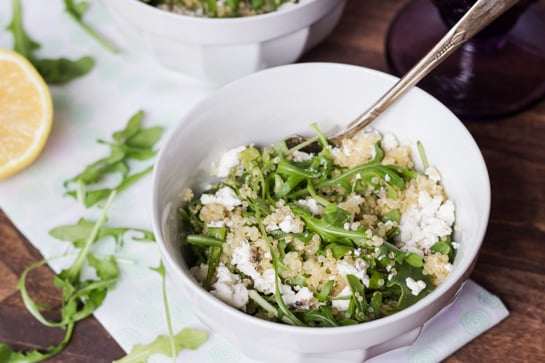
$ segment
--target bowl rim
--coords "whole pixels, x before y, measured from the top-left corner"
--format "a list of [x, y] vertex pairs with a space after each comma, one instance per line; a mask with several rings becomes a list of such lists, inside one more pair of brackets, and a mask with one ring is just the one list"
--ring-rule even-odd
[[[465, 258], [462, 265], [456, 265], [454, 269], [444, 282], [438, 286], [429, 294], [414, 304], [391, 315], [355, 325], [332, 327], [308, 327], [296, 326], [260, 319], [245, 313], [215, 297], [188, 274], [184, 272], [174, 256], [170, 254], [163, 238], [161, 216], [162, 212], [158, 209], [159, 190], [156, 186], [161, 168], [160, 165], [163, 153], [167, 153], [168, 146], [173, 142], [177, 134], [198, 110], [208, 104], [214, 104], [215, 98], [221, 98], [224, 93], [232, 93], [232, 89], [258, 78], [289, 69], [297, 69], [317, 67], [326, 68], [343, 68], [353, 72], [367, 73], [373, 77], [391, 81], [399, 78], [386, 73], [366, 67], [339, 63], [321, 62], [309, 62], [292, 64], [270, 68], [236, 80], [221, 87], [192, 106], [173, 127], [157, 156], [157, 162], [152, 175], [152, 218], [153, 230], [156, 236], [160, 251], [170, 272], [174, 271], [183, 281], [188, 293], [194, 293], [216, 308], [250, 326], [257, 328], [272, 330], [279, 332], [294, 334], [321, 336], [329, 335], [333, 332], [346, 334], [359, 333], [387, 326], [393, 322], [406, 319], [411, 315], [424, 309], [429, 303], [442, 297], [451, 289], [457, 286], [459, 291], [469, 276], [479, 254], [489, 222], [491, 203], [491, 194], [490, 179], [484, 158], [475, 140], [469, 131], [458, 117], [437, 99], [418, 87], [414, 87], [408, 92], [419, 93], [434, 103], [463, 131], [471, 143], [476, 160], [482, 166], [481, 170], [486, 182], [483, 199], [486, 204], [484, 216], [486, 223], [477, 230], [471, 244], [474, 254]], [[445, 307], [441, 306], [438, 311]]]

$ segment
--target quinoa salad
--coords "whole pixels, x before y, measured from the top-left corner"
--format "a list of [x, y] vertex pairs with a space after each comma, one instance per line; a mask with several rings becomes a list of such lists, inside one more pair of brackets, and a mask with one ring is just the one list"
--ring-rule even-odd
[[[409, 146], [400, 145], [395, 136], [368, 128], [336, 147], [331, 146], [318, 128], [313, 124], [317, 136], [305, 143], [289, 148], [284, 141], [260, 149], [252, 145], [236, 147], [226, 152], [214, 167], [213, 174], [219, 181], [197, 196], [189, 189], [183, 191], [184, 205], [180, 208], [182, 245], [189, 250], [188, 264], [195, 279], [212, 294], [229, 305], [258, 318], [295, 325], [328, 327], [356, 324], [384, 317], [410, 306], [426, 296], [448, 276], [458, 244], [452, 240], [455, 217], [455, 206], [445, 193], [439, 172], [428, 165], [422, 146], [418, 145], [424, 170], [415, 170]], [[320, 144], [319, 151], [307, 152], [301, 150], [311, 142]]]
[[312, 0], [139, 0], [145, 3], [167, 11], [180, 14], [201, 17], [218, 17], [222, 18], [229, 17], [241, 17], [258, 15], [288, 8], [302, 2], [314, 1]]

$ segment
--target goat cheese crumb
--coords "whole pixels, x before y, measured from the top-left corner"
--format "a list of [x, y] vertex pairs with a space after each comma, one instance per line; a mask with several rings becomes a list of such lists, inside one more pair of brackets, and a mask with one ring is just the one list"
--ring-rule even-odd
[[223, 205], [227, 210], [231, 211], [237, 206], [242, 205], [241, 201], [238, 197], [234, 190], [229, 187], [221, 187], [214, 195], [208, 194], [202, 194], [200, 198], [201, 203], [204, 205], [217, 203]]
[[295, 290], [298, 292], [294, 292], [292, 288], [288, 285], [281, 284], [280, 288], [282, 295], [283, 300], [286, 305], [296, 307], [300, 309], [308, 310], [310, 307], [311, 300], [313, 296], [312, 292], [306, 287], [295, 286]]
[[[339, 311], [346, 311], [348, 308], [350, 303], [350, 299], [334, 299], [336, 300], [332, 300], [332, 307]], [[351, 296], [352, 292], [351, 288], [347, 285], [343, 289], [336, 297], [344, 297]]]
[[437, 183], [438, 182], [441, 180], [441, 177], [437, 169], [436, 169], [432, 167], [428, 167], [425, 171], [425, 174], [433, 181]]
[[342, 261], [337, 262], [337, 268], [339, 275], [346, 276], [348, 273], [355, 276], [362, 281], [362, 282], [367, 288], [369, 285], [369, 276], [367, 275], [367, 271], [368, 263], [364, 260], [358, 257], [354, 262], [354, 264], [352, 264]]
[[246, 149], [246, 146], [240, 146], [231, 149], [224, 153], [221, 158], [218, 165], [214, 165], [212, 175], [219, 177], [226, 177], [230, 172], [233, 167], [240, 165], [240, 153]]
[[314, 215], [321, 215], [323, 211], [323, 207], [319, 204], [318, 204], [316, 200], [312, 198], [308, 198], [306, 199], [302, 199], [297, 201], [296, 204], [301, 207], [309, 211]]
[[313, 154], [300, 151], [297, 150], [292, 153], [293, 161], [299, 162], [311, 159], [314, 155]]
[[245, 307], [249, 300], [248, 291], [238, 275], [232, 273], [225, 265], [220, 263], [217, 269], [217, 281], [212, 286], [211, 294], [212, 294], [230, 305], [240, 309], [245, 308]]
[[296, 233], [300, 232], [300, 226], [296, 223], [294, 218], [290, 215], [286, 215], [281, 223], [278, 225], [281, 230], [285, 233]]
[[450, 200], [443, 201], [442, 196], [438, 195], [431, 197], [427, 192], [421, 191], [418, 196], [418, 203], [412, 207], [402, 215], [399, 227], [400, 229], [399, 239], [401, 243], [401, 249], [406, 251], [418, 253], [421, 256], [433, 246], [437, 242], [439, 238], [450, 235], [453, 232], [451, 227], [454, 222], [454, 203]]
[[256, 252], [251, 247], [248, 241], [243, 240], [240, 246], [234, 249], [231, 260], [231, 264], [235, 266], [241, 272], [252, 279], [254, 283], [254, 288], [258, 291], [267, 294], [273, 293], [275, 288], [275, 276], [274, 269], [270, 268], [266, 270], [261, 274], [258, 270]]
[[386, 150], [391, 150], [398, 147], [399, 145], [397, 139], [393, 134], [389, 133], [385, 133], [381, 141], [381, 146]]
[[425, 282], [421, 280], [416, 281], [412, 278], [411, 277], [407, 277], [405, 281], [407, 286], [411, 291], [411, 292], [414, 296], [418, 296], [426, 287], [427, 286]]

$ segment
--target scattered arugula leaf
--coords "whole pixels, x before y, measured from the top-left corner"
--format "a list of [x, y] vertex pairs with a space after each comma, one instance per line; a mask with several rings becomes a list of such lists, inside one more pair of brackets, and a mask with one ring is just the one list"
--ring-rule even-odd
[[12, 7], [13, 11], [12, 20], [7, 29], [13, 33], [14, 41], [13, 49], [28, 59], [42, 76], [47, 83], [52, 84], [63, 84], [87, 74], [94, 67], [94, 60], [87, 55], [76, 60], [71, 60], [66, 58], [50, 59], [40, 59], [33, 53], [40, 48], [40, 44], [33, 40], [26, 32], [23, 25], [23, 21], [22, 8], [20, 0], [12, 0]]
[[65, 6], [65, 10], [81, 28], [97, 41], [103, 46], [107, 49], [113, 53], [117, 53], [117, 49], [112, 44], [99, 34], [92, 28], [88, 24], [83, 21], [83, 16], [88, 9], [89, 3], [86, 1], [64, 0]]
[[[103, 302], [108, 290], [114, 287], [119, 277], [119, 272], [115, 259], [111, 256], [105, 259], [98, 259], [90, 253], [90, 246], [96, 242], [99, 230], [106, 220], [106, 215], [116, 192], [112, 192], [101, 215], [91, 230], [72, 265], [54, 276], [53, 284], [62, 289], [61, 320], [53, 321], [44, 317], [40, 311], [41, 304], [35, 302], [30, 296], [26, 286], [26, 280], [29, 273], [50, 261], [44, 260], [31, 265], [24, 270], [20, 277], [17, 287], [27, 310], [41, 323], [45, 326], [63, 328], [66, 332], [63, 341], [58, 345], [49, 347], [48, 351], [40, 352], [35, 350], [27, 352], [15, 352], [5, 344], [0, 344], [0, 356], [7, 357], [3, 362], [8, 363], [31, 362], [39, 362], [49, 358], [60, 352], [70, 341], [75, 323], [91, 315]], [[80, 275], [86, 260], [96, 271], [97, 279], [81, 280]]]
[[[135, 345], [127, 356], [113, 362], [114, 363], [146, 363], [149, 357], [154, 354], [164, 354], [170, 351], [170, 338], [163, 335], [160, 335], [152, 342], [146, 345]], [[173, 337], [176, 352], [179, 352], [185, 349], [194, 350], [198, 349], [203, 344], [207, 338], [207, 333], [203, 331], [190, 328], [185, 328]], [[172, 357], [172, 354], [167, 356]]]
[[[34, 351], [21, 353], [12, 351], [10, 347], [5, 344], [0, 344], [0, 357], [8, 357], [0, 361], [9, 363], [22, 362], [37, 362], [47, 359], [60, 352], [70, 340], [75, 323], [93, 314], [102, 304], [109, 290], [114, 288], [119, 278], [119, 269], [114, 255], [100, 258], [91, 253], [91, 246], [97, 241], [109, 236], [114, 237], [118, 244], [122, 243], [123, 237], [130, 231], [134, 231], [143, 236], [132, 238], [139, 241], [148, 240], [155, 241], [152, 233], [142, 229], [105, 227], [107, 212], [117, 192], [112, 191], [108, 199], [101, 215], [97, 221], [93, 222], [82, 219], [75, 225], [58, 227], [51, 230], [50, 235], [72, 243], [79, 251], [71, 266], [54, 276], [53, 284], [62, 290], [61, 318], [57, 321], [48, 320], [41, 312], [43, 305], [33, 300], [30, 296], [26, 286], [28, 275], [34, 270], [48, 263], [52, 259], [40, 261], [27, 267], [20, 276], [18, 287], [23, 301], [28, 311], [42, 324], [49, 327], [61, 328], [66, 330], [65, 338], [59, 345], [53, 346], [44, 352]], [[80, 275], [86, 263], [95, 270], [97, 278], [82, 280]]]
[[[150, 173], [154, 167], [148, 167], [142, 171], [130, 174], [129, 162], [133, 160], [143, 161], [152, 158], [157, 153], [153, 148], [163, 133], [163, 127], [154, 127], [143, 129], [142, 125], [143, 111], [138, 111], [129, 120], [125, 128], [116, 132], [112, 135], [113, 141], [109, 142], [100, 139], [98, 143], [108, 145], [110, 149], [110, 154], [86, 166], [84, 170], [69, 180], [65, 181], [64, 185], [67, 190], [66, 194], [75, 198], [87, 207], [92, 206], [106, 198], [113, 190], [120, 192]], [[121, 174], [122, 179], [114, 188], [89, 189], [99, 183], [112, 174]]]
[[[56, 227], [49, 231], [49, 234], [53, 237], [60, 240], [71, 242], [75, 247], [80, 248], [93, 229], [94, 223], [91, 221], [82, 218], [75, 224]], [[133, 240], [138, 241], [148, 241], [153, 242], [155, 241], [155, 237], [152, 232], [142, 229], [123, 227], [111, 227], [103, 226], [99, 229], [97, 239], [101, 239], [105, 237], [110, 236], [114, 238], [118, 247], [122, 247], [125, 235], [130, 232], [135, 232], [142, 237], [133, 237]]]
[[163, 301], [165, 312], [165, 317], [167, 322], [167, 326], [169, 335], [170, 349], [170, 355], [175, 363], [175, 356], [179, 353], [176, 349], [175, 341], [173, 331], [172, 324], [168, 302], [166, 287], [166, 275], [164, 265], [161, 259], [160, 265], [156, 268], [151, 267], [150, 269], [156, 272], [161, 276]]

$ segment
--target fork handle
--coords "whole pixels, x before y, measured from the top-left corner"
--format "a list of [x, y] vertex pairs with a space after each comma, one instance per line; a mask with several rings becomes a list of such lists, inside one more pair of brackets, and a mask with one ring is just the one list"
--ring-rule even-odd
[[478, 0], [464, 15], [445, 35], [426, 55], [377, 101], [369, 108], [349, 124], [346, 129], [332, 138], [335, 143], [339, 142], [342, 138], [351, 137], [373, 121], [398, 99], [416, 84], [463, 44], [498, 17], [519, 2], [521, 0]]

